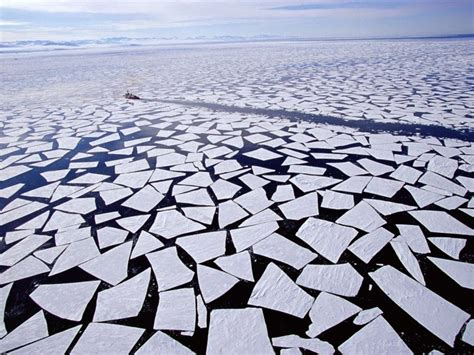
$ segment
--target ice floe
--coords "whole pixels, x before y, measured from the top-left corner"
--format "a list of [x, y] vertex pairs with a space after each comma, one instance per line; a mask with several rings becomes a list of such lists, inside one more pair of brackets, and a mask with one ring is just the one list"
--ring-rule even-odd
[[364, 279], [350, 264], [346, 263], [345, 264], [329, 265], [307, 265], [297, 279], [296, 283], [301, 286], [338, 295], [352, 297], [357, 295]]
[[196, 318], [196, 305], [195, 294], [193, 288], [182, 288], [161, 292], [159, 294], [159, 302], [154, 323], [154, 329], [164, 330], [194, 331]]
[[299, 318], [303, 318], [308, 312], [315, 299], [303, 290], [291, 280], [292, 279], [273, 263], [269, 263], [260, 279], [256, 283], [248, 302], [249, 305], [257, 306], [271, 309], [290, 314]]
[[[469, 319], [470, 315], [459, 308], [412, 279], [397, 270], [391, 266], [387, 265], [380, 268], [376, 271], [369, 274], [381, 290], [394, 302], [411, 317], [432, 333], [449, 345], [453, 347], [455, 338], [463, 325]], [[433, 309], [438, 310], [433, 313]]]
[[217, 309], [212, 311], [210, 316], [209, 332], [206, 353], [210, 354], [227, 353], [242, 354], [258, 352], [260, 354], [275, 354], [269, 338], [266, 325], [262, 310], [257, 308], [244, 308], [242, 309]]

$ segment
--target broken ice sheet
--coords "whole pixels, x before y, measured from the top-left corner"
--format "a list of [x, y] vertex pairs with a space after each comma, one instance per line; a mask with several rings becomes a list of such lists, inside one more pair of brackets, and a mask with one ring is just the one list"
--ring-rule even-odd
[[298, 270], [299, 270], [317, 257], [317, 254], [301, 246], [282, 236], [277, 233], [274, 233], [252, 246], [252, 249], [254, 254], [265, 256], [271, 259], [279, 261], [287, 264]]
[[459, 238], [439, 237], [433, 237], [427, 239], [432, 243], [439, 249], [449, 256], [455, 259], [459, 259], [460, 252], [463, 250], [468, 240]]
[[244, 250], [261, 240], [265, 238], [277, 230], [279, 226], [277, 222], [270, 222], [231, 230], [230, 232], [232, 240], [237, 252], [243, 251]]
[[282, 157], [282, 155], [275, 153], [263, 148], [259, 148], [259, 149], [249, 152], [243, 154], [243, 155], [262, 161], [266, 161], [276, 159]]
[[201, 206], [214, 206], [214, 203], [209, 194], [206, 188], [202, 188], [196, 190], [179, 194], [175, 196], [176, 202], [180, 204], [187, 204]]
[[0, 285], [3, 285], [12, 282], [48, 272], [50, 271], [49, 267], [44, 263], [38, 259], [32, 256], [28, 256], [28, 257], [19, 262], [1, 273], [0, 276]]
[[362, 192], [365, 188], [372, 178], [367, 176], [354, 176], [344, 181], [332, 188], [332, 190], [351, 193], [362, 193]]
[[14, 245], [0, 254], [0, 265], [5, 266], [11, 266], [15, 264], [24, 258], [47, 242], [52, 237], [44, 235], [36, 235], [34, 234], [27, 237]]
[[467, 324], [463, 334], [462, 337], [462, 341], [471, 345], [472, 346], [474, 346], [474, 321], [472, 318]]
[[383, 313], [378, 307], [374, 307], [374, 308], [363, 310], [360, 312], [358, 314], [355, 318], [353, 322], [354, 324], [358, 325], [362, 325], [366, 324], [374, 319]]
[[116, 285], [127, 277], [128, 273], [128, 263], [132, 247], [132, 241], [122, 244], [111, 249], [80, 265], [80, 268], [92, 275], [112, 285]]
[[37, 341], [30, 344], [14, 351], [9, 354], [18, 355], [42, 355], [47, 353], [52, 354], [58, 355], [65, 354], [67, 350], [78, 333], [82, 325], [80, 325], [73, 327]]
[[363, 201], [368, 203], [379, 213], [384, 216], [388, 216], [397, 213], [416, 209], [416, 207], [398, 203], [388, 201], [373, 199], [364, 199]]
[[132, 233], [136, 233], [146, 222], [149, 218], [150, 216], [151, 215], [147, 214], [145, 215], [141, 215], [126, 217], [119, 219], [116, 220], [116, 223], [125, 229]]
[[180, 181], [179, 184], [186, 185], [201, 187], [206, 187], [210, 186], [213, 182], [213, 181], [210, 176], [209, 172], [198, 172]]
[[91, 231], [91, 227], [86, 227], [84, 228], [80, 228], [73, 230], [68, 230], [56, 233], [55, 236], [55, 241], [56, 245], [64, 245], [88, 238], [92, 236]]
[[350, 162], [344, 162], [340, 163], [328, 163], [327, 165], [331, 166], [341, 171], [345, 175], [350, 177], [367, 174], [367, 171]]
[[398, 258], [404, 267], [410, 274], [412, 277], [423, 285], [425, 285], [425, 281], [420, 267], [418, 261], [411, 251], [406, 242], [399, 238], [391, 240], [390, 243]]
[[135, 244], [131, 255], [131, 259], [133, 259], [146, 254], [160, 248], [165, 245], [155, 237], [146, 231], [142, 231], [139, 236]]
[[438, 268], [462, 287], [470, 289], [474, 289], [474, 264], [466, 262], [462, 262], [439, 258], [431, 257], [427, 258]]
[[357, 295], [364, 279], [348, 262], [344, 264], [328, 265], [314, 265], [310, 264], [306, 266], [298, 277], [296, 283], [301, 286], [321, 291], [324, 291], [338, 295], [352, 297]]
[[454, 346], [455, 338], [464, 324], [470, 317], [470, 315], [414, 280], [397, 270], [391, 266], [387, 265], [380, 268], [376, 271], [369, 274], [370, 276], [385, 294], [411, 317], [428, 330], [449, 345]]
[[229, 291], [239, 280], [233, 276], [229, 274], [219, 270], [209, 267], [201, 265], [197, 265], [197, 276], [200, 290], [205, 303], [209, 303], [220, 297]]
[[365, 193], [367, 193], [385, 197], [390, 198], [392, 197], [403, 187], [404, 183], [399, 181], [377, 177], [373, 177], [368, 184], [364, 190]]
[[183, 213], [184, 211], [185, 216], [198, 222], [208, 225], [212, 224], [216, 210], [216, 207], [212, 206], [207, 206], [209, 207], [202, 206], [204, 207], [186, 207], [182, 208]]
[[167, 334], [158, 330], [153, 336], [149, 339], [137, 350], [136, 355], [147, 355], [155, 353], [163, 354], [184, 355], [191, 355], [195, 353], [190, 350]]
[[218, 205], [218, 218], [219, 228], [223, 228], [248, 216], [248, 213], [241, 207], [233, 201], [227, 201]]
[[406, 345], [396, 332], [382, 316], [379, 316], [359, 331], [338, 347], [339, 351], [344, 354], [352, 354], [356, 355], [361, 354], [414, 354], [407, 345]]
[[240, 227], [244, 227], [274, 221], [281, 221], [282, 219], [281, 217], [270, 209], [266, 209], [248, 218], [243, 222], [238, 226]]
[[243, 309], [216, 309], [212, 311], [210, 317], [209, 332], [206, 353], [211, 354], [253, 354], [257, 353], [262, 355], [267, 354], [275, 354], [269, 339], [266, 325], [262, 310], [258, 308], [245, 308]]
[[299, 336], [295, 335], [288, 335], [272, 338], [272, 342], [275, 347], [288, 348], [300, 348], [308, 350], [313, 352], [317, 354], [326, 355], [330, 355], [334, 354], [334, 347], [330, 343], [322, 341], [316, 338], [303, 338]]
[[46, 337], [48, 336], [48, 328], [45, 317], [43, 311], [40, 311], [19, 325], [13, 330], [0, 340], [0, 353], [5, 353], [8, 351]]
[[305, 193], [325, 188], [337, 184], [342, 180], [323, 176], [315, 176], [309, 175], [299, 174], [294, 177], [290, 179], [290, 182], [296, 186], [300, 190]]
[[411, 216], [415, 218], [420, 223], [431, 232], [435, 233], [454, 234], [474, 236], [474, 230], [471, 228], [465, 225], [450, 215], [446, 212], [442, 211], [428, 210], [421, 210], [419, 211], [413, 211], [409, 212]]
[[144, 171], [138, 172], [126, 173], [118, 175], [116, 179], [113, 182], [116, 184], [123, 185], [127, 187], [138, 189], [144, 187], [154, 172], [151, 170], [146, 170]]
[[420, 171], [411, 167], [403, 165], [401, 165], [389, 176], [400, 181], [407, 182], [405, 183], [415, 184], [418, 179], [422, 174]]
[[429, 160], [427, 168], [429, 170], [444, 176], [448, 178], [453, 178], [456, 171], [458, 167], [458, 164], [456, 160], [440, 156], [436, 156]]
[[392, 233], [381, 227], [372, 232], [367, 234], [363, 236], [358, 239], [347, 248], [360, 259], [367, 264], [371, 261], [374, 256], [395, 236]]
[[194, 276], [194, 272], [185, 265], [178, 256], [176, 247], [170, 247], [146, 255], [148, 260], [152, 267], [158, 284], [158, 290], [161, 292], [184, 284], [192, 280]]
[[112, 246], [120, 244], [124, 242], [129, 233], [127, 231], [117, 228], [108, 226], [97, 230], [97, 238], [99, 243], [99, 247], [102, 249]]
[[96, 210], [95, 198], [76, 198], [78, 199], [73, 199], [59, 205], [54, 208], [65, 212], [76, 213], [84, 215]]
[[361, 201], [354, 207], [341, 216], [336, 222], [337, 223], [357, 228], [367, 232], [372, 232], [386, 223], [379, 215], [367, 202]]
[[196, 304], [194, 290], [193, 288], [182, 288], [159, 293], [159, 301], [153, 328], [161, 330], [171, 330], [194, 331], [195, 327], [196, 313]]
[[401, 234], [398, 239], [402, 240], [407, 243], [411, 250], [416, 253], [422, 254], [426, 254], [430, 253], [430, 249], [427, 242], [424, 234], [421, 228], [417, 225], [397, 224], [396, 226]]
[[222, 179], [219, 179], [211, 185], [211, 188], [214, 194], [218, 200], [230, 199], [231, 198], [242, 188], [241, 186], [234, 184]]
[[144, 329], [115, 324], [99, 323], [90, 323], [87, 327], [72, 350], [70, 354], [104, 354], [108, 353], [113, 354], [128, 354], [132, 349], [145, 330]]
[[395, 169], [388, 165], [380, 163], [370, 159], [364, 158], [357, 161], [358, 165], [359, 164], [372, 175], [374, 176], [378, 176], [386, 174], [386, 173], [394, 171], [394, 170]]
[[339, 225], [335, 223], [320, 219], [314, 218], [308, 218], [298, 230], [296, 236], [312, 247], [317, 252], [333, 263], [337, 262], [352, 240], [357, 236], [358, 232], [353, 228]]
[[93, 238], [89, 237], [70, 244], [66, 249], [59, 257], [55, 263], [51, 272], [50, 276], [60, 273], [87, 261], [99, 255], [100, 253], [97, 247]]
[[3, 338], [7, 333], [7, 332], [4, 321], [5, 310], [8, 297], [13, 284], [12, 282], [11, 284], [4, 286], [0, 288], [0, 338]]
[[344, 210], [351, 209], [354, 205], [354, 199], [352, 195], [348, 194], [341, 193], [329, 190], [319, 191], [323, 198], [321, 205], [322, 208], [332, 209], [339, 210]]
[[78, 282], [58, 284], [47, 284], [39, 285], [30, 295], [33, 301], [39, 305], [43, 309], [57, 316], [58, 317], [74, 321], [81, 321], [84, 312], [88, 304], [94, 295], [101, 281], [87, 281], [85, 282]]
[[262, 188], [258, 188], [253, 190], [238, 197], [234, 201], [248, 211], [253, 214], [255, 214], [271, 206], [274, 203], [268, 199], [265, 190]]
[[77, 225], [84, 223], [85, 221], [82, 216], [78, 214], [74, 214], [66, 213], [59, 211], [55, 211], [52, 215], [47, 223], [43, 229], [44, 233], [45, 232], [62, 229], [66, 228], [70, 226]]
[[162, 194], [157, 191], [150, 185], [146, 185], [145, 187], [141, 189], [121, 204], [123, 206], [137, 210], [143, 212], [148, 212], [157, 206], [164, 197]]
[[310, 337], [313, 338], [317, 336], [321, 333], [329, 329], [357, 313], [361, 310], [361, 308], [342, 298], [325, 292], [321, 292], [316, 299], [311, 308], [309, 315], [312, 322], [306, 334]]
[[171, 210], [169, 211], [162, 211], [158, 212], [152, 226], [150, 227], [149, 231], [153, 233], [163, 237], [169, 239], [185, 234], [187, 234], [207, 228], [202, 225], [187, 218], [177, 211], [175, 210]]
[[285, 217], [289, 220], [299, 220], [305, 218], [305, 217], [316, 216], [319, 214], [318, 203], [318, 197], [316, 192], [314, 192], [297, 198], [291, 201], [281, 204], [278, 206], [281, 211]]
[[304, 318], [313, 304], [314, 298], [304, 291], [291, 280], [291, 278], [287, 275], [278, 267], [274, 263], [270, 263], [265, 270], [263, 274], [256, 284], [249, 299], [248, 304], [275, 310], [292, 315], [299, 318]]
[[244, 280], [250, 281], [254, 281], [251, 258], [248, 251], [244, 251], [236, 254], [232, 254], [227, 256], [223, 256], [219, 258], [214, 261], [216, 265], [218, 265], [220, 269], [232, 275]]
[[178, 238], [175, 243], [182, 248], [198, 263], [213, 259], [217, 257], [225, 254], [226, 244], [226, 239], [227, 231], [218, 231], [216, 232], [211, 232], [207, 233], [195, 234], [185, 237]]
[[271, 200], [275, 202], [285, 202], [291, 200], [295, 198], [293, 188], [291, 185], [278, 185], [274, 194], [272, 195]]
[[[32, 214], [46, 207], [47, 205], [39, 202], [33, 201], [35, 202], [27, 203], [27, 204], [9, 211], [0, 214], [0, 226], [6, 225], [11, 222]], [[80, 224], [83, 220], [82, 217], [78, 216], [81, 220]]]
[[99, 292], [97, 299], [97, 303], [94, 315], [94, 322], [106, 321], [134, 317], [138, 315], [143, 305], [148, 288], [151, 272], [150, 268], [146, 269], [146, 270], [114, 287]]

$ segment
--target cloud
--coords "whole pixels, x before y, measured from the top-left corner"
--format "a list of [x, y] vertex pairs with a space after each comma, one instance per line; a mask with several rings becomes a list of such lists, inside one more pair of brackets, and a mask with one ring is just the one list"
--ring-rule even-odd
[[30, 24], [27, 22], [12, 21], [4, 20], [0, 20], [0, 26], [5, 26], [3, 27], [9, 26], [13, 26], [15, 27], [20, 26], [24, 26]]
[[[412, 30], [413, 34], [435, 32], [439, 22], [445, 23], [443, 30], [451, 25], [452, 31], [472, 32], [472, 0], [310, 0], [296, 4], [290, 0], [117, 0], [113, 1], [107, 0], [2, 0], [0, 7], [0, 19], [9, 30], [1, 33], [2, 38], [15, 38], [15, 30], [20, 36], [35, 35], [35, 29], [41, 28], [37, 35], [64, 36], [93, 36], [97, 38], [107, 35], [128, 36], [142, 35], [146, 36], [178, 34], [182, 36], [207, 35], [286, 35], [308, 37], [331, 36], [351, 36], [355, 33], [378, 35], [395, 35]], [[65, 28], [70, 28], [70, 31], [61, 33]]]
[[302, 4], [293, 4], [281, 6], [273, 7], [269, 10], [292, 11], [324, 10], [341, 9], [376, 9], [395, 8], [401, 6], [400, 2], [369, 1], [348, 1], [340, 2], [335, 1], [331, 2], [310, 3]]

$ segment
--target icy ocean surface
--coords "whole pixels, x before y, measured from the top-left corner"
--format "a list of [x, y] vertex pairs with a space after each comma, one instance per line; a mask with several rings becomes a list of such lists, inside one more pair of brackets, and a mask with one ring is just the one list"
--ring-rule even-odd
[[[378, 41], [284, 42], [186, 45], [1, 54], [0, 179], [0, 353], [147, 354], [257, 354], [346, 353], [353, 354], [468, 353], [473, 351], [474, 228], [473, 40], [382, 40]], [[140, 96], [141, 100], [123, 99], [126, 89]]]

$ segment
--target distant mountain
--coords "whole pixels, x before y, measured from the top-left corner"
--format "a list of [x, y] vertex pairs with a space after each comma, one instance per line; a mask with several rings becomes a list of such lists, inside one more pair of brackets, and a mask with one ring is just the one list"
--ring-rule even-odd
[[[284, 40], [303, 41], [336, 40], [360, 40], [363, 38], [305, 38], [274, 36], [267, 35], [249, 36], [234, 36], [226, 35], [209, 37], [205, 36], [199, 36], [182, 38], [176, 37], [146, 37], [140, 38], [118, 37], [113, 37], [98, 39], [66, 40], [62, 41], [44, 40], [27, 40], [8, 42], [0, 42], [0, 53], [26, 52], [41, 51], [62, 50], [84, 48], [93, 48], [123, 46], [142, 46], [158, 44], [173, 44], [194, 43], [235, 42], [272, 41]], [[373, 38], [365, 38], [365, 40], [378, 39], [393, 39], [397, 40], [404, 39], [451, 39], [474, 38], [474, 34], [459, 34], [461, 35], [418, 37]]]

